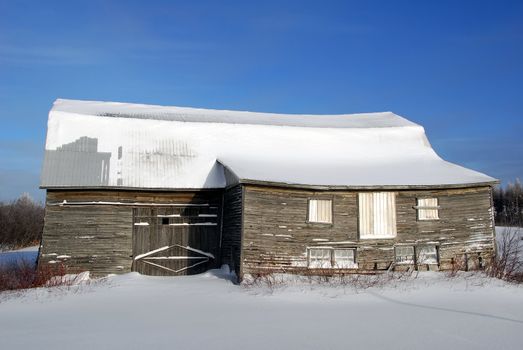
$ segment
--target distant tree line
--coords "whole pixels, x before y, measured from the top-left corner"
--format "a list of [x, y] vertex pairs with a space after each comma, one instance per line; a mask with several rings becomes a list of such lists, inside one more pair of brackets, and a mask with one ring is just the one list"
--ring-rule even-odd
[[497, 225], [512, 226], [518, 226], [523, 227], [523, 188], [521, 183], [518, 178], [514, 183], [510, 183], [504, 187], [500, 186], [495, 187], [493, 191], [493, 198], [495, 213], [495, 221]]
[[13, 248], [22, 247], [39, 244], [42, 236], [44, 217], [44, 208], [42, 204], [35, 201], [25, 194], [15, 200], [8, 203], [0, 202], [0, 248]]

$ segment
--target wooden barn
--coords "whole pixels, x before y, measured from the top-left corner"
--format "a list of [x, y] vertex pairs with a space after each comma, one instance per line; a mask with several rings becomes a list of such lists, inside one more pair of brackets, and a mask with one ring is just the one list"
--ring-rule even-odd
[[63, 263], [72, 268], [91, 271], [96, 276], [134, 271], [150, 275], [178, 275], [198, 273], [227, 264], [241, 277], [245, 274], [272, 271], [297, 272], [371, 272], [412, 268], [423, 270], [441, 270], [455, 268], [482, 268], [495, 253], [493, 215], [491, 190], [497, 179], [442, 160], [433, 150], [421, 126], [390, 112], [346, 115], [290, 115], [70, 100], [57, 100], [50, 111], [41, 186], [47, 190], [45, 222], [39, 265]]

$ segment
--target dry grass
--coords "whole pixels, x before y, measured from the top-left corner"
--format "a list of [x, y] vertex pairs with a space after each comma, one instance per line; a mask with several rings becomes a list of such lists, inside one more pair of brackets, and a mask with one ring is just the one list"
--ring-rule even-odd
[[330, 269], [303, 269], [298, 272], [294, 271], [290, 274], [265, 271], [245, 275], [241, 285], [245, 288], [263, 288], [272, 293], [276, 289], [285, 287], [294, 284], [313, 286], [324, 286], [350, 288], [356, 290], [364, 290], [373, 287], [381, 287], [395, 282], [412, 278], [416, 278], [416, 273], [411, 270], [403, 272], [387, 272], [371, 274], [364, 274], [352, 272], [342, 272]]
[[70, 286], [76, 284], [76, 277], [70, 278], [71, 274], [77, 273], [80, 271], [72, 271], [63, 264], [59, 263], [55, 264], [47, 264], [37, 269], [31, 264], [24, 262], [19, 262], [1, 266], [0, 267], [0, 291], [8, 291], [42, 287]]

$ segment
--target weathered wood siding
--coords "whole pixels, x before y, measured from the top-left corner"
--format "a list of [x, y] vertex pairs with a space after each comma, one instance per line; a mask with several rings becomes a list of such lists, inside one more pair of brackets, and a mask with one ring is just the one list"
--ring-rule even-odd
[[133, 208], [133, 219], [134, 223], [133, 234], [133, 270], [145, 275], [168, 276], [186, 275], [200, 273], [210, 269], [219, 267], [220, 220], [218, 211], [220, 204], [217, 198], [201, 198], [205, 203], [193, 203], [172, 207], [147, 207]]
[[[242, 256], [243, 273], [251, 273], [269, 269], [290, 271], [307, 268], [307, 247], [323, 247], [356, 248], [356, 261], [360, 270], [373, 270], [388, 269], [395, 260], [394, 245], [404, 244], [419, 245], [424, 243], [438, 246], [440, 261], [439, 268], [446, 269], [457, 263], [467, 254], [469, 268], [478, 262], [478, 256], [484, 263], [492, 256], [494, 247], [493, 238], [494, 232], [492, 215], [490, 187], [436, 190], [406, 190], [396, 191], [396, 208], [397, 236], [389, 239], [360, 239], [358, 231], [358, 191], [316, 191], [245, 185], [244, 190], [244, 200]], [[331, 198], [333, 202], [333, 224], [307, 223], [307, 202], [309, 198]], [[418, 221], [416, 207], [418, 197], [438, 197], [440, 207], [439, 220], [429, 221]]]
[[45, 222], [42, 240], [42, 247], [40, 252], [39, 265], [50, 263], [63, 263], [74, 270], [80, 271], [87, 270], [91, 271], [93, 275], [98, 276], [114, 273], [130, 272], [131, 266], [131, 254], [132, 213], [130, 208], [111, 206], [87, 206], [69, 207], [47, 206], [45, 212]]
[[[403, 244], [415, 246], [430, 244], [438, 247], [439, 261], [437, 268], [447, 269], [467, 258], [467, 266], [472, 267], [479, 263], [479, 258], [486, 263], [494, 253], [493, 228], [490, 187], [436, 190], [395, 190], [397, 236], [390, 239], [360, 239], [358, 231], [358, 191], [320, 191], [251, 185], [238, 185], [225, 190], [189, 192], [109, 191], [48, 190], [45, 224], [39, 264], [63, 261], [67, 266], [80, 270], [90, 270], [95, 276], [132, 271], [134, 256], [154, 247], [150, 244], [165, 245], [175, 244], [190, 246], [196, 244], [191, 240], [191, 234], [210, 250], [216, 259], [205, 268], [216, 267], [220, 262], [230, 265], [239, 275], [270, 269], [292, 271], [307, 268], [307, 247], [323, 247], [355, 248], [359, 271], [388, 269], [395, 260], [394, 247]], [[159, 226], [160, 215], [171, 215], [169, 223], [174, 223], [200, 213], [216, 214], [215, 239], [205, 239], [212, 229], [198, 226]], [[333, 214], [332, 224], [312, 223], [307, 219], [308, 201], [310, 199], [332, 199]], [[439, 205], [439, 220], [418, 221], [415, 206], [420, 198], [436, 197]], [[206, 204], [213, 207], [212, 211], [186, 215], [190, 209], [178, 218], [171, 204]], [[151, 235], [152, 230], [166, 239], [157, 241]], [[155, 273], [142, 266], [143, 271], [135, 264], [134, 268], [144, 273]], [[177, 262], [170, 268], [177, 269], [184, 266]], [[146, 221], [150, 224], [142, 226], [133, 224]], [[83, 205], [71, 205], [82, 201]]]
[[[165, 210], [166, 205], [177, 204], [209, 203], [218, 208], [216, 212], [221, 213], [221, 191], [173, 192], [83, 190], [47, 190], [45, 222], [39, 261], [39, 265], [62, 262], [70, 268], [77, 270], [90, 270], [94, 276], [101, 276], [111, 273], [122, 273], [131, 271], [133, 258], [133, 209], [145, 208], [138, 203], [146, 203], [145, 209]], [[188, 233], [193, 229], [201, 233], [202, 228], [198, 226], [180, 228]], [[218, 214], [216, 229], [219, 238], [220, 219]], [[80, 202], [85, 203], [81, 205], [72, 205]], [[105, 202], [98, 204], [94, 202]]]
[[242, 222], [243, 218], [242, 213], [243, 185], [237, 185], [224, 192], [223, 230], [221, 255], [222, 263], [224, 264], [228, 264], [230, 268], [236, 272], [237, 276], [241, 276], [241, 256]]

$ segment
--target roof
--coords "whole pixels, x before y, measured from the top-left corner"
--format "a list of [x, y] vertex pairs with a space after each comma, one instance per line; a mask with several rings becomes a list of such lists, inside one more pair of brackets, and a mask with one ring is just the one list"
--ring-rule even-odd
[[332, 115], [308, 115], [282, 114], [208, 109], [168, 106], [149, 105], [111, 102], [85, 101], [57, 99], [54, 104], [52, 111], [94, 116], [121, 118], [146, 119], [185, 122], [240, 124], [284, 126], [330, 128], [374, 128], [415, 126], [416, 124], [391, 112]]
[[125, 188], [148, 189], [191, 189], [222, 188], [238, 182], [250, 182], [312, 187], [351, 188], [374, 187], [420, 187], [455, 186], [496, 182], [494, 178], [442, 160], [434, 151], [427, 140], [423, 127], [391, 112], [335, 115], [301, 115], [201, 109], [181, 107], [167, 107], [124, 103], [66, 100], [58, 99], [49, 113], [48, 129], [41, 187], [46, 188]]

